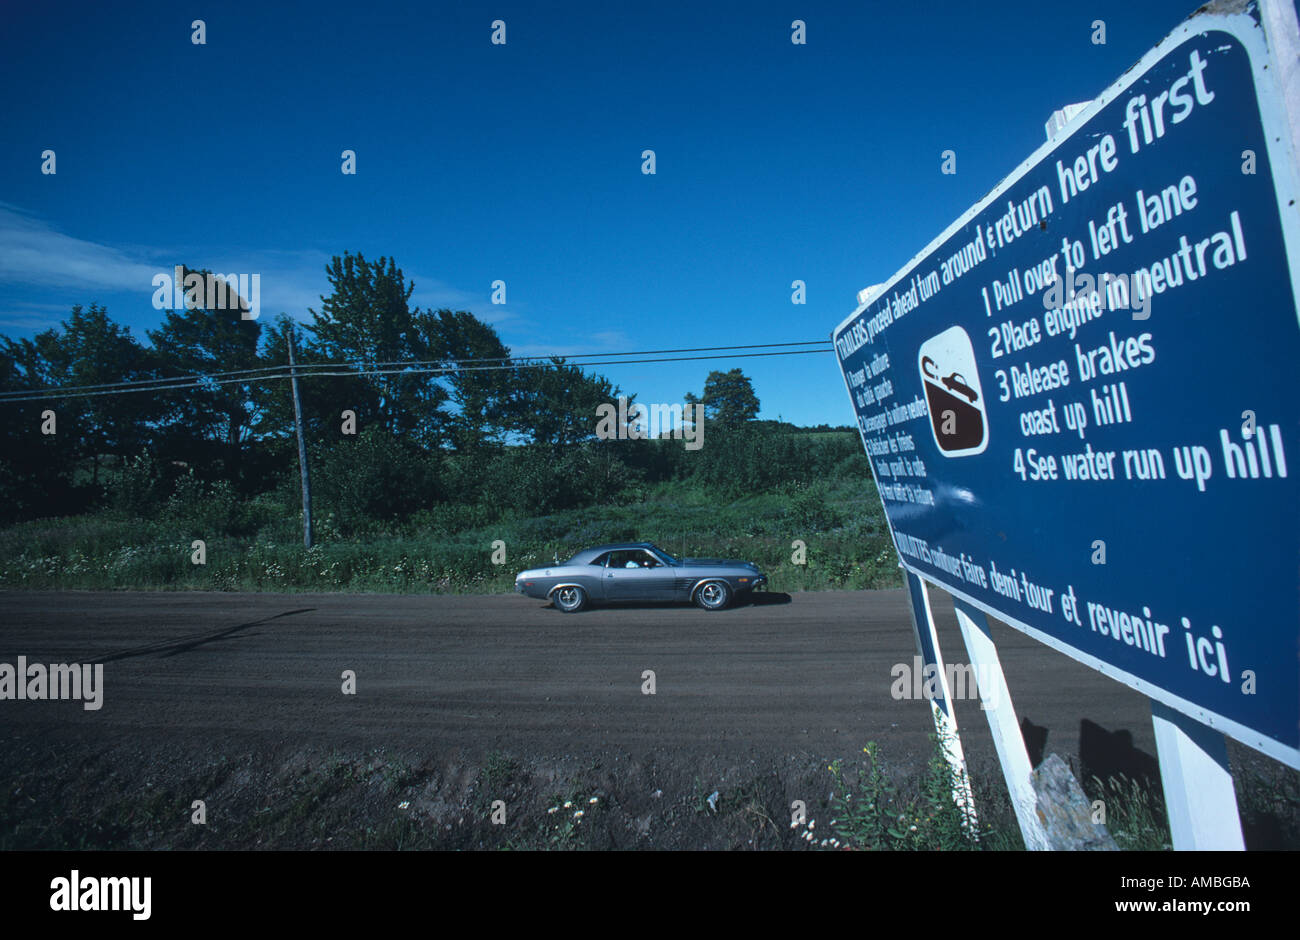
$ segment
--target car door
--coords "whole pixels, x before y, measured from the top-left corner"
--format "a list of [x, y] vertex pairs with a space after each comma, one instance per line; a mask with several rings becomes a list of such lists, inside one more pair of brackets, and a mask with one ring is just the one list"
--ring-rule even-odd
[[663, 564], [662, 560], [643, 550], [612, 551], [607, 555], [604, 581], [605, 587], [604, 595], [606, 600], [621, 601], [642, 601], [665, 600], [670, 598], [674, 577], [673, 569]]

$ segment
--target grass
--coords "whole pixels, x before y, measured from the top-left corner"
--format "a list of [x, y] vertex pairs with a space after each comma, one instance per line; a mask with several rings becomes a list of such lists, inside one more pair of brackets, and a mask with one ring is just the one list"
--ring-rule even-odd
[[599, 815], [603, 807], [599, 797], [582, 788], [579, 784], [573, 783], [566, 792], [553, 796], [545, 813], [536, 824], [534, 831], [524, 836], [510, 839], [506, 847], [516, 850], [574, 850], [588, 847], [587, 834], [599, 825]]
[[1104, 814], [1102, 821], [1121, 850], [1140, 851], [1159, 851], [1172, 849], [1172, 841], [1162, 796], [1157, 788], [1145, 786], [1139, 781], [1121, 774], [1103, 780], [1093, 776], [1091, 789], [1095, 808], [1097, 799], [1101, 801]]
[[[1000, 780], [976, 781], [976, 808], [980, 815], [977, 833], [967, 829], [951, 795], [951, 776], [935, 735], [930, 736], [935, 745], [924, 774], [910, 780], [907, 793], [886, 775], [874, 742], [864, 747], [865, 761], [853, 769], [836, 760], [828, 768], [834, 784], [829, 808], [833, 815], [829, 828], [842, 847], [872, 850], [974, 850], [995, 851], [1024, 850], [1024, 843]], [[1159, 783], [1118, 775], [1105, 778], [1090, 777], [1087, 789], [1089, 801], [1101, 801], [1104, 816], [1101, 820], [1121, 851], [1169, 851], [1173, 846]], [[1241, 813], [1244, 821], [1268, 813], [1275, 829], [1286, 828], [1278, 819], [1296, 820], [1296, 803], [1289, 806], [1290, 812], [1278, 812], [1280, 793], [1284, 802], [1293, 797], [1300, 774], [1273, 765], [1263, 777], [1257, 768], [1243, 768], [1237, 777]], [[825, 836], [817, 832], [814, 845]]]
[[828, 768], [834, 782], [830, 808], [834, 815], [829, 824], [833, 841], [830, 846], [874, 850], [970, 850], [1005, 847], [1007, 837], [994, 825], [987, 821], [967, 827], [952, 795], [952, 775], [935, 735], [930, 735], [934, 745], [924, 773], [918, 780], [915, 794], [904, 795], [884, 772], [874, 742], [862, 748], [868, 759], [856, 774], [847, 773], [841, 761], [833, 761]]
[[[691, 763], [611, 774], [608, 766], [569, 763], [559, 766], [493, 751], [475, 766], [421, 757], [417, 765], [379, 749], [356, 753], [333, 751], [215, 757], [174, 749], [143, 764], [120, 765], [110, 751], [78, 757], [51, 748], [36, 770], [0, 770], [0, 850], [252, 849], [410, 849], [571, 850], [623, 848], [926, 851], [1022, 851], [1022, 841], [996, 766], [973, 775], [980, 825], [976, 841], [952, 800], [948, 767], [936, 745], [924, 767], [893, 765], [891, 774], [873, 742], [858, 760], [793, 766], [783, 758], [727, 779], [726, 772], [703, 781]], [[1170, 841], [1158, 785], [1117, 776], [1104, 780], [1088, 779], [1089, 800], [1104, 800], [1107, 828], [1123, 851], [1169, 850]], [[1277, 846], [1255, 842], [1252, 847], [1295, 848], [1297, 772], [1278, 767], [1260, 773], [1243, 767], [1237, 781], [1243, 821], [1280, 810]], [[509, 813], [503, 825], [491, 822], [491, 803], [503, 799]], [[192, 824], [192, 801], [206, 802], [206, 825]], [[711, 808], [706, 799], [716, 789], [720, 795]]]
[[[254, 515], [262, 520], [256, 531], [237, 535], [213, 520], [170, 513], [155, 519], [132, 519], [111, 511], [22, 523], [0, 532], [0, 588], [54, 590], [195, 590], [299, 592], [490, 593], [511, 591], [516, 571], [564, 558], [585, 547], [609, 541], [647, 540], [677, 555], [748, 558], [765, 568], [772, 591], [897, 587], [902, 583], [873, 482], [839, 482], [833, 485], [784, 487], [781, 491], [726, 501], [697, 486], [662, 484], [640, 489], [634, 502], [561, 511], [544, 517], [510, 516], [494, 523], [475, 523], [475, 514], [427, 513], [347, 539], [338, 534], [329, 515], [316, 519], [316, 545], [303, 548], [298, 517], [266, 501]], [[204, 564], [194, 564], [195, 540], [203, 540]], [[506, 543], [504, 561], [492, 548], [497, 541]]]

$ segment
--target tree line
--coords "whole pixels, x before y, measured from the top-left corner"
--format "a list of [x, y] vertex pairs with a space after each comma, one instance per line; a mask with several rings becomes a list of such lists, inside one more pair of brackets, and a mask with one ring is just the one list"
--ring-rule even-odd
[[[661, 441], [603, 441], [596, 439], [596, 406], [630, 395], [608, 379], [562, 359], [516, 360], [493, 327], [468, 312], [411, 307], [413, 287], [392, 258], [346, 253], [325, 266], [331, 292], [300, 326], [284, 315], [267, 324], [241, 318], [239, 308], [167, 310], [143, 343], [99, 305], [75, 306], [61, 325], [23, 340], [0, 338], [0, 393], [37, 393], [44, 388], [89, 387], [95, 395], [5, 402], [0, 414], [5, 460], [0, 463], [0, 511], [7, 521], [115, 507], [147, 515], [181, 488], [202, 498], [204, 487], [218, 484], [239, 500], [279, 490], [289, 502], [297, 472], [293, 403], [286, 375], [290, 339], [304, 374], [336, 364], [341, 374], [300, 379], [303, 421], [318, 499], [347, 529], [399, 517], [444, 502], [534, 513], [610, 501], [635, 484], [690, 477], [729, 492], [770, 485], [780, 477], [808, 473], [807, 454], [796, 455], [771, 422], [758, 422], [759, 401], [742, 370], [709, 373], [700, 398], [710, 430], [707, 445], [695, 455]], [[166, 391], [128, 391], [129, 384], [201, 376], [195, 387]]]

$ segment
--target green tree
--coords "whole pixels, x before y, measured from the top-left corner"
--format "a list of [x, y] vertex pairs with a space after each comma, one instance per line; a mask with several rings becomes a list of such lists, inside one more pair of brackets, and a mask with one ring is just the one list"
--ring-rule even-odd
[[[17, 370], [14, 379], [30, 388], [112, 385], [157, 378], [160, 374], [154, 353], [139, 344], [127, 328], [111, 321], [105, 308], [94, 303], [88, 308], [76, 304], [59, 328], [44, 330], [32, 339], [6, 343], [11, 368]], [[53, 398], [41, 407], [55, 412], [60, 446], [69, 448], [65, 453], [83, 465], [89, 465], [92, 486], [99, 483], [100, 468], [105, 458], [133, 456], [149, 445], [161, 409], [155, 393], [103, 388], [94, 390], [113, 393]]]
[[494, 328], [467, 312], [442, 309], [435, 312], [420, 314], [416, 319], [421, 344], [433, 358], [450, 370], [442, 380], [448, 390], [445, 422], [450, 443], [458, 451], [481, 450], [487, 445], [500, 443], [508, 430], [507, 425], [515, 383], [509, 361], [510, 351], [501, 341]]
[[[289, 331], [295, 333], [295, 360], [300, 370], [299, 386], [306, 436], [312, 441], [337, 441], [342, 436], [343, 411], [355, 412], [357, 432], [382, 424], [378, 390], [365, 378], [347, 373], [347, 369], [328, 368], [332, 360], [284, 313], [263, 328], [259, 363], [262, 368], [284, 370], [282, 374], [287, 376]], [[297, 460], [291, 385], [287, 377], [259, 382], [252, 391], [256, 409], [253, 432], [277, 458], [277, 462]], [[312, 367], [345, 374], [311, 376]]]
[[[596, 439], [597, 407], [603, 404], [617, 404], [622, 391], [605, 376], [587, 374], [578, 366], [557, 357], [544, 364], [520, 366], [515, 372], [516, 391], [509, 402], [507, 424], [508, 428], [530, 442], [547, 445], [554, 449]], [[629, 410], [634, 401], [634, 396], [627, 396]]]
[[724, 426], [733, 426], [756, 418], [760, 405], [750, 379], [737, 367], [727, 372], [711, 371], [706, 379], [702, 398], [698, 398], [689, 392], [685, 397], [687, 404], [704, 403], [706, 419]]
[[375, 262], [367, 261], [362, 254], [335, 256], [325, 269], [333, 292], [322, 300], [321, 311], [309, 310], [315, 320], [307, 327], [314, 337], [315, 350], [326, 360], [346, 363], [366, 372], [365, 381], [376, 391], [376, 421], [395, 438], [412, 439], [431, 447], [445, 441], [445, 414], [440, 410], [449, 393], [429, 373], [413, 371], [412, 362], [433, 358], [438, 351], [429, 347], [427, 332], [421, 329], [422, 317], [418, 308], [413, 312], [408, 303], [414, 289], [392, 259], [381, 257]]
[[[0, 462], [0, 520], [7, 522], [41, 516], [51, 512], [76, 512], [73, 483], [77, 457], [68, 436], [42, 434], [43, 411], [59, 406], [54, 400], [18, 401], [5, 400], [0, 411], [0, 445], [5, 456]], [[6, 337], [0, 345], [0, 393], [31, 393], [45, 385], [34, 343], [14, 343]]]
[[243, 473], [245, 453], [259, 418], [259, 405], [253, 393], [255, 381], [228, 382], [245, 376], [221, 376], [222, 384], [217, 384], [216, 373], [252, 370], [262, 366], [258, 349], [261, 328], [256, 320], [243, 320], [236, 301], [213, 311], [197, 305], [194, 309], [167, 310], [160, 328], [148, 332], [163, 376], [201, 375], [214, 377], [197, 388], [159, 396], [164, 408], [159, 435], [160, 456], [185, 463], [206, 478], [222, 477], [237, 485]]

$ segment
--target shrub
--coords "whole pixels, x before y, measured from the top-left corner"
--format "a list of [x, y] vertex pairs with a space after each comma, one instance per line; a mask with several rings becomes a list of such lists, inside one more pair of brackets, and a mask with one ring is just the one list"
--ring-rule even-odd
[[334, 515], [340, 531], [347, 536], [373, 530], [372, 523], [402, 519], [422, 508], [429, 507], [439, 499], [437, 464], [413, 445], [395, 438], [382, 428], [367, 428], [354, 438], [346, 437], [326, 448], [318, 448], [312, 468], [313, 505]]
[[109, 504], [115, 509], [128, 515], [148, 518], [157, 514], [162, 502], [162, 487], [159, 474], [153, 456], [147, 451], [134, 458], [129, 458], [123, 461], [115, 481], [108, 486]]

